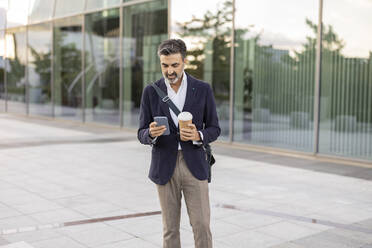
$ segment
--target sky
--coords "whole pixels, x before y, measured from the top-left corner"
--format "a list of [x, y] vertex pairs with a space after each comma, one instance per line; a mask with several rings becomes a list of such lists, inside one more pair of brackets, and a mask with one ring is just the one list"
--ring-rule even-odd
[[[316, 24], [318, 19], [318, 0], [236, 0], [236, 28], [244, 28], [254, 24], [246, 38], [261, 33], [261, 44], [268, 45], [273, 45], [275, 49], [300, 50], [307, 36], [315, 36], [310, 29], [305, 23], [305, 18], [308, 18]], [[345, 56], [367, 58], [372, 50], [372, 31], [372, 0], [324, 0], [323, 21], [326, 25], [331, 24], [338, 35], [344, 40], [346, 45], [343, 51]], [[190, 20], [192, 15], [198, 17], [202, 17], [205, 12], [209, 10], [213, 11], [217, 9], [217, 6], [223, 2], [222, 0], [171, 0], [171, 14], [172, 30], [175, 30], [175, 21], [181, 22]], [[28, 4], [24, 4], [29, 0], [11, 0], [8, 13], [8, 22], [26, 24], [27, 20], [27, 10]], [[5, 14], [4, 9], [8, 8], [8, 0], [0, 0], [0, 26], [3, 26]], [[31, 6], [37, 0], [30, 0]]]
[[[273, 45], [275, 49], [300, 50], [303, 44], [306, 40], [306, 36], [314, 37], [314, 32], [305, 24], [305, 18], [310, 19], [313, 23], [318, 23], [318, 0], [236, 0], [236, 28], [246, 28], [250, 25], [254, 25], [250, 31], [246, 38], [251, 37], [261, 32], [261, 38], [260, 43], [266, 45]], [[342, 53], [346, 56], [368, 58], [372, 48], [372, 29], [372, 0], [324, 0], [323, 21], [326, 25], [331, 24], [338, 35], [344, 40], [346, 45]], [[176, 22], [183, 22], [191, 19], [192, 15], [198, 17], [202, 17], [207, 10], [216, 10], [218, 4], [222, 2], [221, 0], [189, 0], [185, 1], [181, 0], [172, 0], [171, 13], [172, 30], [176, 30]]]

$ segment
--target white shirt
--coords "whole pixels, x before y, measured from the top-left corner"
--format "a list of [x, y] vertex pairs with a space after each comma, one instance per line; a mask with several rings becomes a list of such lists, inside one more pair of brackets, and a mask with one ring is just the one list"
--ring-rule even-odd
[[[168, 96], [182, 113], [186, 98], [187, 88], [187, 77], [185, 73], [183, 71], [183, 76], [181, 84], [177, 92], [177, 94], [170, 85], [170, 83], [165, 81], [166, 86], [167, 88], [167, 92]], [[178, 119], [175, 113], [169, 108], [172, 119], [177, 128], [178, 126]]]
[[[177, 92], [174, 91], [169, 83], [165, 81], [165, 82], [167, 89], [167, 94], [168, 96], [173, 102], [180, 111], [182, 112], [185, 103], [187, 90], [187, 77], [185, 73], [186, 72], [183, 72], [183, 76], [181, 84]], [[177, 128], [178, 126], [178, 118], [174, 112], [169, 108], [170, 113], [173, 121], [176, 126]], [[200, 145], [203, 143], [198, 141], [193, 141], [194, 146], [195, 145]], [[178, 143], [178, 150], [182, 150], [180, 143]], [[203, 141], [203, 136], [202, 132], [199, 131], [200, 136]], [[156, 137], [155, 139], [152, 141], [156, 141]]]

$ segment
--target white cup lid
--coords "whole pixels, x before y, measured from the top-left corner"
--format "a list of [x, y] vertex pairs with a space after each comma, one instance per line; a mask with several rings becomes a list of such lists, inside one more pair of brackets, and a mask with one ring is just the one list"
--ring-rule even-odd
[[189, 112], [181, 112], [178, 116], [178, 120], [185, 121], [193, 120], [192, 119], [193, 117], [191, 113]]

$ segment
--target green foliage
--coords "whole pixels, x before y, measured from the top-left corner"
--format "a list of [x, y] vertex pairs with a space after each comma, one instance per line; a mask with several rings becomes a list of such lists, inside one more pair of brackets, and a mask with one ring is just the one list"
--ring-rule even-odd
[[9, 82], [18, 82], [23, 78], [25, 77], [25, 70], [26, 66], [23, 64], [21, 62], [17, 56], [14, 60], [8, 60], [12, 72], [7, 74], [7, 78]]
[[[196, 38], [193, 45], [196, 47], [188, 50], [187, 55], [190, 65], [186, 71], [195, 76], [202, 79], [204, 78], [207, 63], [212, 70], [210, 73], [212, 74], [212, 86], [215, 90], [216, 98], [223, 100], [228, 100], [229, 96], [229, 91], [230, 55], [231, 26], [233, 14], [233, 6], [231, 1], [226, 1], [217, 6], [217, 10], [213, 12], [209, 10], [200, 18], [192, 16], [191, 20], [182, 23], [178, 22], [177, 24], [181, 31], [176, 34], [183, 38]], [[207, 56], [212, 56], [212, 60], [207, 62]]]
[[34, 60], [33, 64], [35, 65], [35, 70], [39, 75], [41, 80], [41, 84], [49, 84], [51, 75], [51, 52], [46, 53], [44, 54], [40, 52], [37, 52], [34, 48], [30, 46], [29, 48], [31, 53]]

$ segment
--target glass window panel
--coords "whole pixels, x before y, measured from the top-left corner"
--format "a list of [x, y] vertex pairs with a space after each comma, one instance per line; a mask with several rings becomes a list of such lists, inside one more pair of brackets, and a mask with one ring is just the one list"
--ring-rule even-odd
[[28, 23], [28, 12], [29, 0], [9, 0], [9, 2], [7, 14], [7, 26], [8, 28], [13, 27], [25, 25]]
[[124, 82], [123, 93], [124, 98], [123, 111], [124, 125], [129, 127], [138, 128], [138, 121], [141, 97], [144, 87], [148, 84], [162, 77], [159, 59], [157, 56], [157, 48], [161, 41], [168, 39], [167, 26], [167, 0], [159, 0], [124, 8], [123, 29], [123, 84]]
[[0, 31], [0, 112], [4, 112], [5, 110], [5, 105], [6, 93], [4, 77], [5, 67], [5, 63], [4, 59], [5, 55], [5, 33], [4, 31]]
[[29, 15], [29, 19], [30, 23], [38, 22], [41, 21], [48, 20], [52, 17], [53, 13], [54, 0], [30, 0]]
[[313, 151], [313, 113], [315, 74], [316, 42], [317, 29], [316, 28], [318, 8], [317, 1], [303, 1], [300, 6], [295, 0], [271, 1], [236, 0], [235, 67], [234, 75], [235, 79], [234, 120], [234, 141], [307, 151]]
[[61, 17], [69, 15], [77, 14], [83, 12], [85, 6], [84, 5], [85, 1], [83, 0], [54, 0], [56, 1], [55, 12], [55, 17]]
[[29, 98], [29, 114], [39, 115], [52, 116], [51, 87], [51, 59], [52, 37], [51, 23], [44, 23], [46, 24], [41, 24], [29, 26], [28, 31], [28, 74], [29, 88], [28, 92]]
[[18, 29], [8, 30], [6, 33], [6, 37], [7, 79], [7, 98], [8, 112], [10, 112], [26, 114], [26, 65], [27, 57], [26, 34], [26, 28], [23, 27]]
[[372, 35], [370, 31], [372, 27], [372, 2], [367, 0], [352, 1], [340, 0], [326, 0], [324, 4], [323, 21], [324, 27], [323, 31], [322, 50], [321, 106], [320, 117], [320, 138], [319, 151], [324, 153], [372, 160]]
[[66, 18], [54, 22], [54, 36], [53, 40], [54, 62], [54, 92], [55, 116], [67, 119], [82, 120], [82, 78], [83, 74], [82, 69], [82, 43], [83, 39], [82, 32], [82, 16]]
[[6, 25], [7, 12], [8, 8], [8, 1], [0, 1], [0, 29], [4, 29], [6, 28], [5, 24]]
[[184, 40], [188, 48], [187, 57], [189, 63], [186, 68], [186, 71], [197, 78], [203, 80], [211, 85], [214, 92], [219, 120], [221, 128], [221, 135], [220, 139], [227, 139], [229, 135], [229, 122], [230, 106], [229, 102], [230, 96], [230, 66], [232, 17], [232, 0], [221, 0], [218, 1], [212, 0], [205, 1], [193, 0], [187, 2], [180, 0], [172, 0], [171, 7], [172, 32], [171, 34], [172, 38], [180, 38]]
[[85, 24], [86, 30], [85, 46], [86, 62], [86, 75], [85, 79], [86, 91], [86, 100], [85, 117], [86, 121], [103, 122], [111, 124], [120, 125], [119, 103], [120, 104], [119, 90], [120, 48], [120, 42], [119, 38], [120, 30], [120, 18], [119, 9], [114, 9], [87, 15]]
[[120, 4], [121, 2], [121, 0], [87, 0], [86, 6], [87, 10], [92, 10], [96, 9], [105, 8], [113, 6], [116, 6]]

